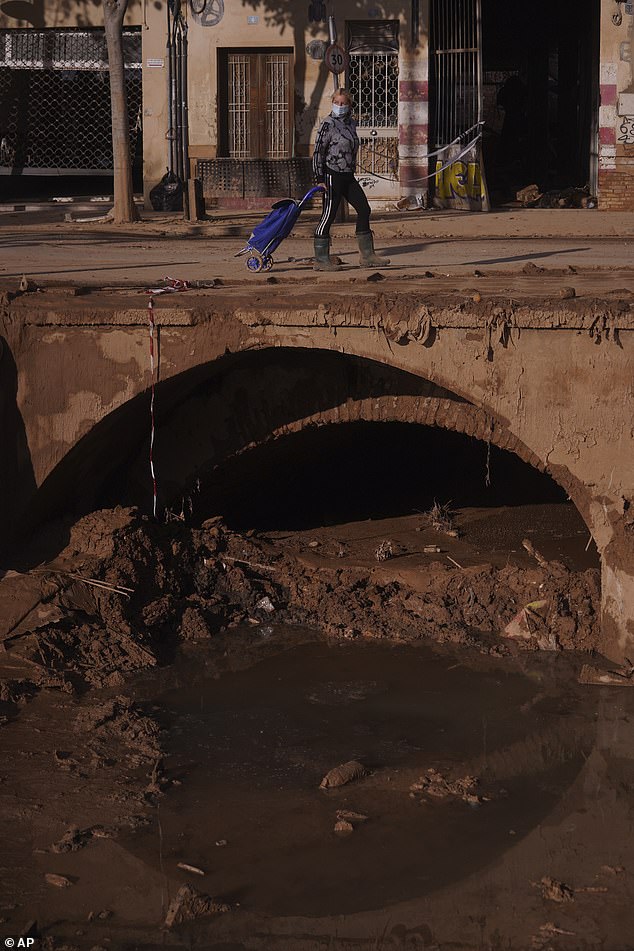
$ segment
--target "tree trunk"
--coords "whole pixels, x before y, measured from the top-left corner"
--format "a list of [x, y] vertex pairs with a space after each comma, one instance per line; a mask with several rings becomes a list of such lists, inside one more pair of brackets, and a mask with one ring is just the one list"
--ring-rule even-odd
[[116, 223], [128, 223], [139, 220], [133, 197], [129, 126], [123, 52], [122, 28], [128, 0], [103, 0], [104, 22], [108, 54], [111, 103], [112, 138], [114, 165], [114, 205], [111, 216]]

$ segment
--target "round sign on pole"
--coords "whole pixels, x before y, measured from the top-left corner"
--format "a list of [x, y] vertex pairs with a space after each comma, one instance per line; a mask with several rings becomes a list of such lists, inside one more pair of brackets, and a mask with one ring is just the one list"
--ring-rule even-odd
[[337, 75], [345, 72], [349, 65], [349, 55], [342, 47], [337, 44], [332, 44], [327, 49], [325, 55], [325, 62], [329, 71]]

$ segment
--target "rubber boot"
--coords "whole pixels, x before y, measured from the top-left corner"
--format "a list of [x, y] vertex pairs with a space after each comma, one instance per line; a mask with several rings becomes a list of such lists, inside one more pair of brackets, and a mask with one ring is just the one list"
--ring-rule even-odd
[[373, 233], [371, 231], [364, 233], [358, 233], [356, 236], [359, 248], [359, 262], [361, 267], [378, 267], [390, 264], [390, 259], [376, 254], [374, 250]]
[[341, 270], [340, 265], [333, 260], [329, 255], [330, 239], [327, 237], [320, 237], [314, 236], [314, 269], [321, 271], [337, 271]]

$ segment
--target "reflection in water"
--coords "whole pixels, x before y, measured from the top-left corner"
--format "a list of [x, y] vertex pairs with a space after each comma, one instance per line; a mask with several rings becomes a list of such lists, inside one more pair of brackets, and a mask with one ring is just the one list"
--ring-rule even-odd
[[[160, 803], [164, 861], [173, 867], [180, 860], [205, 868], [204, 889], [263, 913], [316, 915], [350, 913], [422, 895], [460, 879], [497, 859], [544, 819], [568, 793], [595, 746], [599, 695], [603, 712], [598, 739], [616, 755], [613, 703], [620, 709], [624, 692], [617, 699], [576, 685], [574, 658], [560, 655], [523, 655], [511, 661], [409, 646], [309, 643], [269, 656], [245, 670], [218, 675], [211, 653], [205, 649], [139, 685], [140, 695], [156, 697], [158, 675], [162, 719], [169, 731], [167, 769], [184, 780]], [[458, 774], [477, 773], [493, 799], [476, 808], [460, 800], [434, 801], [408, 795], [410, 784], [431, 766]], [[368, 779], [327, 793], [318, 789], [320, 779], [332, 767], [355, 757], [373, 770]], [[371, 818], [343, 841], [333, 834], [336, 810], [353, 809]], [[156, 866], [156, 829], [130, 839], [128, 847]]]

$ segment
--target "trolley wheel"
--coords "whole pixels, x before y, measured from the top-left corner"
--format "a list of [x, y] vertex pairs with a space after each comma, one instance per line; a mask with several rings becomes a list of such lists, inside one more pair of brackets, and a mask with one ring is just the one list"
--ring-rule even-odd
[[251, 250], [246, 260], [246, 265], [247, 269], [254, 273], [261, 271], [264, 267], [264, 261], [261, 254], [255, 250]]
[[264, 270], [269, 271], [271, 270], [274, 264], [273, 258], [269, 256], [268, 255], [265, 259], [264, 257], [263, 266]]

